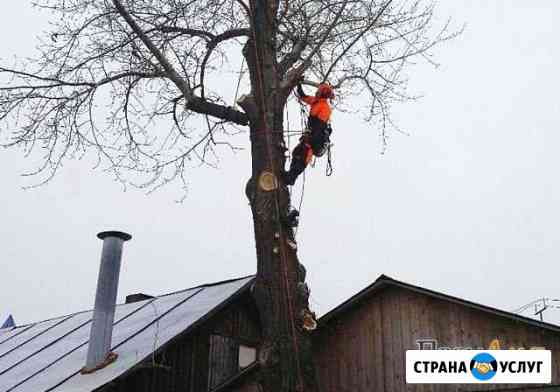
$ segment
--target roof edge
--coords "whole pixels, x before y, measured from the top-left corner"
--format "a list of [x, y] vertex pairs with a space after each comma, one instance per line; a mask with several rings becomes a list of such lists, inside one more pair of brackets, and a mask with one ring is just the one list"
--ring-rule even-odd
[[211, 287], [219, 285], [226, 284], [237, 281], [246, 279], [251, 277], [255, 278], [257, 274], [252, 274], [244, 276], [241, 277], [228, 279], [220, 281], [202, 284], [195, 286], [183, 289], [168, 293], [157, 295], [154, 296], [158, 298], [176, 294], [190, 290], [201, 288], [204, 288]]
[[318, 320], [319, 328], [330, 321], [356, 306], [363, 300], [367, 299], [371, 295], [380, 290], [388, 286], [398, 287], [445, 301], [451, 302], [487, 313], [506, 318], [555, 332], [560, 332], [560, 326], [554, 324], [543, 322], [527, 317], [503, 310], [484, 305], [425, 288], [413, 285], [412, 284], [397, 280], [386, 275], [382, 274], [371, 284], [360, 291], [325, 314]]
[[[205, 323], [219, 312], [228, 306], [247, 292], [250, 291], [254, 283], [254, 278], [249, 280], [229, 297], [210, 310], [182, 331], [171, 338], [165, 343], [159, 347], [153, 352], [141, 360], [135, 365], [129, 368], [124, 372], [110, 381], [100, 386], [96, 389], [101, 391], [106, 385], [118, 379], [126, 377], [131, 373], [142, 367], [144, 363], [167, 348], [177, 340], [190, 333], [201, 325]], [[224, 284], [235, 281], [249, 278], [255, 275], [249, 275], [245, 277], [221, 282], [219, 284]], [[216, 284], [211, 284], [209, 285], [202, 285], [198, 288], [208, 287]]]

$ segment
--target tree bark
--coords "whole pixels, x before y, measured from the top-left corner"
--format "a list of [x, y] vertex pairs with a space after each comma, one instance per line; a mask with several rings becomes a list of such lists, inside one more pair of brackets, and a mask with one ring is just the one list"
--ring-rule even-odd
[[[251, 36], [244, 48], [244, 53], [249, 69], [252, 87], [251, 104], [253, 111], [248, 110], [252, 155], [252, 176], [247, 185], [246, 192], [249, 199], [253, 215], [257, 260], [257, 276], [254, 291], [254, 295], [260, 315], [263, 332], [263, 343], [259, 356], [261, 371], [259, 380], [265, 392], [279, 392], [298, 391], [313, 392], [318, 391], [312, 354], [310, 334], [302, 328], [302, 312], [308, 310], [308, 291], [305, 285], [305, 269], [299, 262], [296, 251], [286, 244], [288, 231], [292, 229], [282, 224], [290, 206], [290, 195], [280, 176], [285, 164], [283, 133], [283, 113], [287, 95], [281, 88], [275, 53], [275, 29], [276, 1], [254, 0], [251, 5], [253, 23]], [[268, 186], [263, 186], [263, 174], [277, 181], [265, 182]]]

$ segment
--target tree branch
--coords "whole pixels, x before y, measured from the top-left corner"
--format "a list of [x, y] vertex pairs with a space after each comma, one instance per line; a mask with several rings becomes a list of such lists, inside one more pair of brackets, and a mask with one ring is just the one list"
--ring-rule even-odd
[[[0, 66], [0, 75], [5, 81], [0, 87], [0, 145], [20, 145], [28, 151], [45, 151], [39, 173], [52, 175], [64, 159], [70, 159], [93, 150], [120, 181], [129, 173], [152, 178], [140, 181], [140, 187], [154, 189], [174, 179], [184, 180], [184, 171], [194, 159], [211, 165], [207, 158], [218, 158], [213, 149], [221, 143], [220, 135], [231, 136], [229, 130], [260, 121], [262, 100], [256, 98], [257, 67], [268, 74], [262, 80], [273, 87], [270, 97], [272, 105], [285, 103], [300, 75], [307, 75], [304, 83], [311, 86], [328, 78], [337, 90], [337, 105], [342, 111], [352, 95], [359, 97], [366, 121], [375, 118], [383, 136], [391, 124], [390, 114], [391, 104], [417, 98], [407, 93], [408, 75], [405, 69], [417, 57], [432, 62], [431, 53], [434, 46], [457, 35], [448, 33], [448, 23], [434, 31], [435, 0], [187, 0], [129, 0], [89, 1], [49, 0], [41, 7], [58, 14], [40, 45], [38, 58], [21, 60], [15, 65]], [[221, 97], [227, 90], [222, 77], [238, 72], [230, 61], [238, 57], [240, 44], [249, 69], [249, 78], [239, 77], [237, 83], [249, 88], [236, 102], [239, 107], [231, 107]], [[267, 26], [258, 37], [262, 50], [271, 51], [267, 61], [256, 65], [252, 37], [245, 39], [254, 17], [250, 8], [256, 1], [260, 8], [259, 20]], [[208, 130], [201, 128], [206, 115]]]
[[330, 65], [328, 69], [323, 78], [323, 82], [324, 81], [328, 80], [328, 77], [337, 64], [360, 39], [372, 28], [373, 28], [387, 8], [391, 4], [393, 0], [389, 0], [383, 6], [372, 21], [372, 22], [365, 27], [354, 39], [342, 52]]
[[179, 89], [188, 103], [194, 96], [192, 91], [186, 79], [182, 78], [163, 54], [155, 45], [134, 20], [131, 15], [123, 6], [119, 0], [112, 0], [119, 13], [135, 33], [154, 56], [166, 72], [168, 76]]
[[201, 98], [205, 99], [204, 81], [205, 77], [206, 66], [209, 59], [213, 51], [221, 42], [234, 38], [242, 36], [249, 36], [250, 32], [249, 29], [233, 29], [213, 37], [211, 41], [207, 45], [207, 51], [203, 60], [201, 64], [200, 83], [201, 91]]
[[279, 71], [282, 75], [295, 64], [299, 60], [302, 53], [306, 46], [306, 40], [300, 38], [294, 45], [291, 51], [280, 61], [279, 66]]
[[161, 25], [161, 26], [156, 27], [156, 30], [161, 31], [167, 33], [179, 33], [192, 36], [196, 36], [210, 40], [215, 39], [215, 35], [206, 31], [202, 30], [172, 26]]
[[198, 97], [193, 96], [190, 101], [186, 104], [186, 108], [197, 113], [208, 115], [224, 120], [230, 121], [236, 124], [246, 126], [249, 122], [249, 117], [244, 113], [234, 109], [231, 107], [214, 103]]
[[244, 0], [236, 0], [236, 1], [244, 10], [248, 18], [249, 17], [251, 16], [251, 12], [249, 8], [243, 1]]
[[323, 35], [318, 43], [303, 61], [296, 71], [292, 76], [295, 79], [302, 75], [305, 71], [311, 64], [311, 60], [316, 53], [320, 50], [322, 46], [326, 41], [329, 38], [330, 34], [335, 27], [339, 20], [341, 16], [349, 1], [350, 0], [345, 0], [335, 16], [334, 20], [330, 24]]

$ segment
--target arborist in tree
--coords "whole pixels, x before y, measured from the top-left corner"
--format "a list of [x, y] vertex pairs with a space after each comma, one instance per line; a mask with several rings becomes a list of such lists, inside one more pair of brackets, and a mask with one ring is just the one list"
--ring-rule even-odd
[[287, 185], [293, 185], [298, 177], [305, 169], [314, 155], [318, 157], [322, 156], [328, 148], [330, 141], [329, 136], [333, 132], [329, 123], [332, 110], [329, 101], [334, 98], [334, 94], [332, 86], [327, 83], [323, 83], [318, 86], [315, 96], [309, 96], [304, 93], [302, 86], [303, 76], [301, 76], [297, 85], [297, 95], [300, 100], [311, 106], [306, 129], [299, 142], [292, 152], [292, 158], [289, 171], [285, 173], [284, 179]]

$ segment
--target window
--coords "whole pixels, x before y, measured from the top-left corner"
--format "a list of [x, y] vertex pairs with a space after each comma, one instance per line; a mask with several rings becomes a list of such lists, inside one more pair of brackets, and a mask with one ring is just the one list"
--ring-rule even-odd
[[225, 381], [239, 373], [243, 369], [255, 362], [257, 354], [257, 349], [248, 345], [239, 343], [236, 339], [215, 334], [210, 336], [209, 358], [208, 381], [208, 389], [211, 390]]
[[244, 345], [239, 345], [239, 349], [238, 364], [239, 369], [242, 369], [247, 367], [256, 361], [256, 358], [257, 352], [256, 348]]

